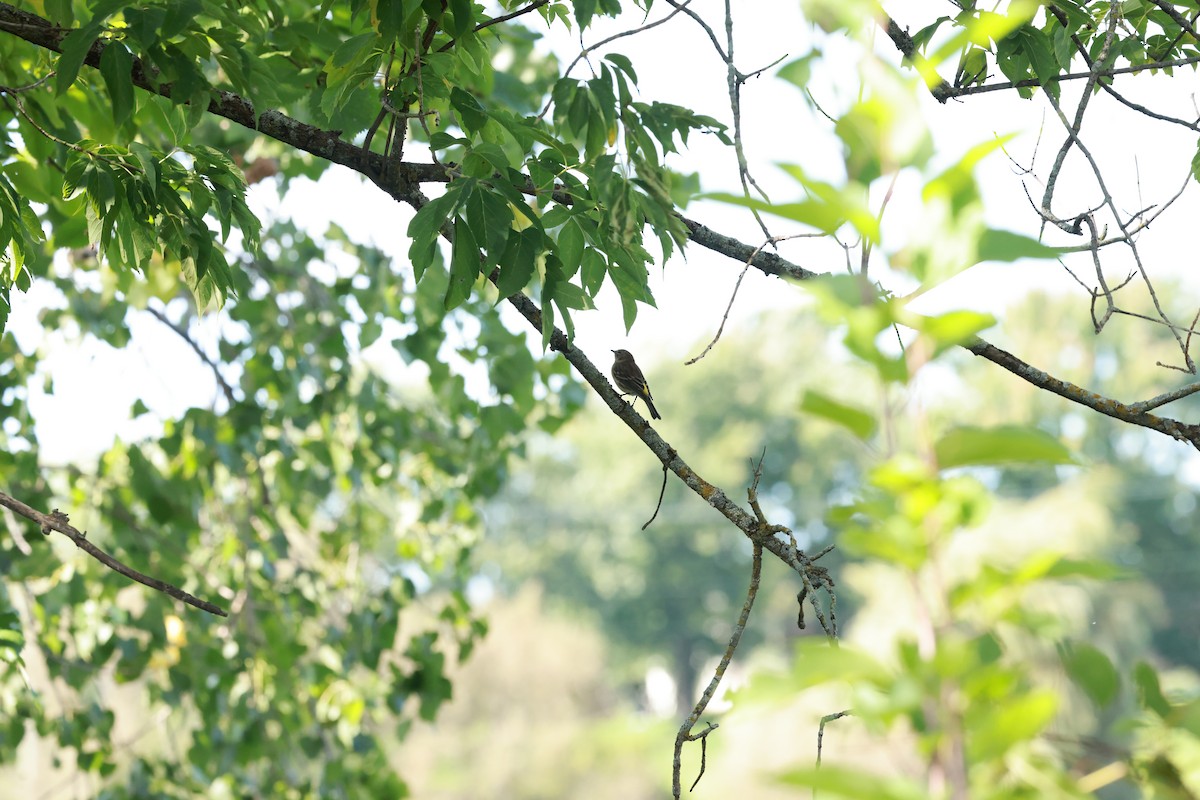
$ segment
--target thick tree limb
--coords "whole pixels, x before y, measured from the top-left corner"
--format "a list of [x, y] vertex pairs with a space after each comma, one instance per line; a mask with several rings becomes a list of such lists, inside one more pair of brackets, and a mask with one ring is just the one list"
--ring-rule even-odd
[[209, 613], [223, 617], [229, 616], [226, 611], [210, 602], [201, 599], [171, 584], [138, 572], [112, 557], [96, 546], [81, 532], [69, 524], [67, 516], [56, 509], [49, 514], [45, 514], [0, 491], [0, 504], [36, 523], [44, 533], [54, 530], [70, 538], [78, 547], [109, 568], [131, 579]]

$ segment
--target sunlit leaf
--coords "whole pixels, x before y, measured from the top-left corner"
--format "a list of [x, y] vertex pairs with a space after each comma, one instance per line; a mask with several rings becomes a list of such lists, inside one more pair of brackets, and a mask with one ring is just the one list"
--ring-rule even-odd
[[1069, 464], [1075, 461], [1067, 447], [1054, 437], [1037, 429], [1018, 426], [1003, 426], [991, 428], [965, 427], [952, 428], [935, 442], [935, 451], [939, 467], [943, 469], [966, 466], [1017, 464]]

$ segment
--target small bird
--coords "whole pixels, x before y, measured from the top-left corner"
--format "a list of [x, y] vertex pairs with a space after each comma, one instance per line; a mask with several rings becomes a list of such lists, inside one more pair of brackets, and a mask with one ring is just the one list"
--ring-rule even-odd
[[640, 398], [645, 402], [650, 412], [652, 419], [661, 419], [661, 415], [657, 412], [646, 379], [634, 360], [633, 355], [624, 349], [612, 350], [615, 357], [611, 372], [615, 383], [622, 396], [633, 395], [635, 399]]

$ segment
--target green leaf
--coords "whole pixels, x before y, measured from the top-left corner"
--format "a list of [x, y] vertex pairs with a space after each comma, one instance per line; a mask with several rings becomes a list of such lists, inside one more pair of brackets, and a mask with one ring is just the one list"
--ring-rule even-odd
[[137, 159], [143, 171], [145, 179], [144, 183], [148, 187], [151, 200], [156, 200], [160, 175], [158, 160], [146, 145], [139, 142], [132, 142], [130, 146], [130, 151]]
[[481, 241], [486, 248], [487, 264], [496, 265], [505, 251], [508, 238], [512, 230], [513, 216], [506, 201], [482, 184], [475, 187], [466, 200], [463, 209], [477, 241]]
[[409, 251], [409, 257], [413, 265], [415, 278], [419, 281], [426, 270], [433, 262], [437, 241], [442, 229], [456, 208], [460, 199], [463, 183], [453, 183], [442, 196], [434, 199], [418, 210], [409, 224], [408, 233], [412, 240]]
[[789, 203], [771, 203], [754, 198], [724, 192], [706, 193], [699, 197], [751, 208], [802, 223], [824, 233], [834, 233], [845, 224], [851, 224], [860, 233], [874, 241], [879, 240], [878, 219], [865, 203], [865, 197], [856, 185], [839, 188], [815, 182], [806, 187], [816, 196], [812, 199]]
[[545, 302], [542, 306], [542, 346], [544, 351], [548, 349], [553, 335], [555, 322], [554, 307], [553, 303]]
[[166, 5], [167, 14], [162, 24], [160, 35], [163, 40], [171, 39], [187, 30], [190, 25], [194, 25], [197, 17], [203, 13], [204, 8], [201, 0], [174, 0]]
[[563, 265], [565, 276], [569, 278], [581, 267], [585, 242], [583, 231], [573, 218], [567, 222], [559, 232], [556, 247], [556, 252]]
[[380, 35], [388, 39], [398, 36], [402, 31], [405, 15], [405, 0], [378, 0], [370, 4], [373, 10], [376, 24]]
[[1059, 74], [1058, 61], [1054, 53], [1053, 43], [1045, 32], [1026, 24], [1016, 32], [1025, 52], [1028, 56], [1034, 72], [1045, 90], [1057, 97], [1060, 90], [1059, 82], [1050, 80]]
[[1001, 426], [992, 428], [962, 427], [952, 429], [938, 439], [935, 448], [938, 466], [942, 469], [966, 466], [1017, 464], [1070, 464], [1075, 462], [1068, 449], [1059, 440], [1038, 429], [1018, 426]]
[[485, 110], [474, 96], [456, 86], [451, 90], [450, 103], [458, 113], [458, 117], [464, 129], [471, 134], [483, 128], [487, 120], [487, 114]]
[[592, 310], [595, 306], [591, 299], [580, 287], [565, 280], [559, 280], [554, 283], [553, 290], [553, 298], [561, 307], [577, 310]]
[[931, 317], [919, 316], [907, 319], [911, 326], [933, 340], [939, 353], [950, 347], [966, 342], [982, 331], [994, 325], [996, 321], [992, 315], [973, 311], [958, 310]]
[[1157, 673], [1149, 664], [1140, 660], [1134, 668], [1134, 679], [1137, 690], [1139, 704], [1144, 709], [1152, 711], [1162, 718], [1167, 718], [1171, 712], [1171, 706], [1162, 693]]
[[892, 678], [888, 669], [871, 655], [852, 646], [831, 647], [823, 641], [801, 639], [796, 648], [796, 658], [792, 678], [796, 691], [815, 686], [820, 686], [831, 683], [865, 683], [879, 685], [890, 683]]
[[95, 17], [87, 25], [73, 30], [64, 37], [60, 45], [61, 53], [56, 67], [55, 84], [56, 95], [61, 97], [73, 84], [86, 56], [98, 36], [103, 24], [103, 17]]
[[474, 25], [472, 0], [450, 0], [449, 9], [452, 15], [452, 24], [446, 31], [453, 37], [457, 39], [470, 30]]
[[806, 88], [811, 79], [813, 65], [819, 58], [819, 51], [814, 51], [796, 60], [789, 62], [780, 68], [777, 74], [778, 77], [791, 83], [802, 90]]
[[1001, 758], [1017, 745], [1031, 740], [1051, 722], [1057, 709], [1058, 700], [1056, 694], [1049, 690], [1035, 690], [1025, 694], [1005, 698], [1003, 702], [983, 706], [978, 714], [969, 716], [969, 729], [967, 738], [969, 763], [988, 763], [992, 760]]
[[610, 253], [609, 275], [622, 298], [634, 301], [652, 302], [648, 286], [648, 277], [645, 265], [632, 258], [628, 252], [619, 250]]
[[844, 404], [818, 391], [808, 389], [805, 393], [801, 403], [801, 410], [844, 427], [860, 439], [867, 440], [875, 433], [877, 422], [875, 416], [858, 408]]
[[603, 284], [604, 279], [607, 273], [607, 264], [602, 255], [594, 249], [584, 249], [581, 260], [581, 277], [584, 290], [594, 298]]
[[536, 261], [542, 250], [542, 234], [535, 229], [531, 228], [521, 231], [515, 231], [509, 235], [507, 245], [503, 256], [500, 260], [500, 274], [497, 284], [498, 291], [502, 298], [508, 297], [524, 289], [529, 283], [534, 273]]
[[1100, 581], [1111, 581], [1129, 578], [1129, 572], [1107, 561], [1063, 558], [1060, 555], [1046, 572], [1045, 577], [1058, 579], [1067, 578], [1082, 578]]
[[1060, 257], [1065, 251], [1061, 248], [1052, 247], [1030, 237], [1014, 232], [996, 229], [986, 229], [980, 238], [977, 255], [979, 261], [1011, 262], [1024, 258], [1048, 259]]
[[462, 304], [469, 297], [475, 281], [479, 275], [481, 265], [479, 248], [470, 225], [460, 218], [454, 221], [454, 241], [451, 260], [450, 280], [444, 302], [445, 309], [450, 310]]
[[611, 53], [606, 55], [604, 60], [608, 61], [613, 64], [624, 73], [636, 84], [638, 79], [631, 60], [627, 57], [618, 53]]
[[780, 780], [786, 784], [811, 788], [823, 798], [845, 798], [849, 800], [928, 800], [928, 792], [916, 786], [909, 779], [873, 775], [863, 769], [826, 764], [818, 768], [810, 767], [787, 771], [780, 775]]
[[135, 102], [131, 71], [133, 62], [131, 53], [122, 43], [114, 41], [108, 44], [101, 56], [99, 70], [105, 82], [111, 104], [114, 122], [119, 127], [128, 119], [133, 110]]
[[75, 19], [73, 12], [71, 0], [47, 0], [44, 4], [46, 17], [51, 21], [64, 28], [68, 28], [73, 26]]
[[1086, 643], [1060, 645], [1059, 653], [1064, 669], [1075, 684], [1083, 690], [1097, 707], [1102, 708], [1107, 707], [1115, 699], [1120, 686], [1119, 676], [1110, 659], [1093, 645]]

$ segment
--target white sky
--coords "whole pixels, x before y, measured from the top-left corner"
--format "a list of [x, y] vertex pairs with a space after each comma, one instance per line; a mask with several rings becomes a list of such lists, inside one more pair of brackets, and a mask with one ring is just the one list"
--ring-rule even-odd
[[[128, 409], [138, 395], [160, 416], [176, 416], [191, 405], [210, 406], [218, 392], [211, 375], [185, 343], [144, 314], [132, 319], [133, 346], [119, 354], [104, 344], [48, 342], [49, 357], [42, 366], [54, 378], [54, 393], [33, 398], [39, 437], [47, 463], [94, 456], [109, 447], [115, 435], [129, 438], [156, 432], [157, 419], [128, 422]], [[692, 358], [718, 327], [740, 269], [728, 259], [695, 246], [650, 275], [658, 309], [643, 308], [631, 334], [626, 337], [619, 301], [610, 286], [599, 296], [599, 310], [575, 316], [577, 344], [606, 370], [611, 348], [627, 347], [643, 361]], [[811, 114], [797, 88], [768, 74], [745, 84], [742, 100], [745, 144], [754, 176], [776, 202], [800, 199], [800, 186], [772, 165], [778, 162], [799, 163], [817, 177], [838, 178], [840, 147], [827, 120]], [[1195, 135], [1178, 126], [1142, 124], [1104, 95], [1096, 97], [1082, 134], [1109, 177], [1121, 208], [1129, 212], [1162, 201], [1179, 189], [1195, 146]], [[614, 43], [600, 53], [616, 51], [633, 58], [642, 98], [677, 103], [728, 122], [730, 117], [723, 68], [706, 37], [692, 21], [679, 17], [658, 28]], [[403, 261], [409, 245], [403, 230], [410, 215], [351, 172], [334, 167], [316, 183], [297, 180], [280, 208], [272, 183], [251, 187], [251, 205], [260, 216], [281, 212], [318, 235], [334, 220], [356, 240], [373, 243]], [[1000, 134], [1020, 133], [1007, 150], [1028, 164], [1041, 126], [1046, 128], [1037, 153], [1037, 173], [1044, 177], [1063, 136], [1042, 99], [1026, 101], [1007, 91], [940, 105], [923, 95], [920, 110], [934, 134], [941, 164], [947, 165], [972, 146]], [[964, 306], [1001, 315], [1004, 307], [1037, 287], [1079, 292], [1081, 316], [1087, 313], [1086, 296], [1056, 263], [979, 265], [922, 300], [927, 311]], [[736, 61], [744, 73], [784, 58], [783, 64], [807, 52], [813, 36], [796, 3], [766, 0], [735, 6]], [[995, 155], [980, 170], [990, 224], [1036, 236], [1037, 229], [1017, 173], [1003, 155]], [[1180, 242], [1181, 220], [1198, 219], [1193, 189], [1143, 240], [1144, 257], [1151, 268], [1182, 277], [1195, 273], [1196, 249]], [[726, 328], [727, 332], [770, 307], [805, 308], [807, 292], [752, 270], [745, 278]], [[812, 90], [825, 109], [837, 110], [858, 90], [857, 58], [849, 44], [822, 42], [830, 61], [814, 75]], [[738, 191], [734, 153], [703, 137], [692, 137], [690, 150], [671, 164], [680, 171], [700, 171], [704, 190]], [[756, 246], [763, 237], [747, 211], [722, 204], [698, 201], [684, 212], [711, 228]], [[1153, 78], [1121, 78], [1116, 87], [1161, 111], [1172, 101], [1181, 116], [1193, 113], [1188, 94], [1196, 89], [1194, 73], [1181, 71], [1169, 88], [1183, 98], [1162, 98]], [[904, 174], [885, 217], [885, 236], [903, 236], [918, 217], [920, 180]], [[844, 255], [830, 244], [801, 240], [781, 244], [782, 255], [819, 272], [843, 270]], [[41, 336], [35, 314], [52, 296], [36, 288], [27, 295], [15, 294], [10, 327], [25, 347]], [[1095, 197], [1094, 183], [1073, 155], [1062, 180], [1088, 187], [1080, 205]], [[220, 315], [208, 315], [193, 333], [213, 353]], [[904, 2], [901, 25], [933, 18], [916, 10], [942, 5]], [[578, 52], [578, 42], [560, 34], [552, 42], [564, 64]], [[708, 19], [721, 20], [723, 2], [696, 0], [691, 6]], [[638, 22], [636, 18], [619, 26], [606, 25], [585, 37], [589, 44]], [[877, 48], [891, 64], [899, 60], [882, 31], [876, 31]], [[1079, 213], [1064, 189], [1054, 207], [1063, 216]], [[1081, 81], [1064, 90], [1064, 106], [1071, 114]], [[769, 219], [774, 234], [795, 232], [782, 221]], [[587, 65], [579, 64], [571, 74], [588, 78]], [[651, 20], [668, 12], [665, 4], [656, 4]], [[1031, 183], [1030, 193], [1040, 199], [1041, 184]], [[1163, 383], [1178, 381], [1178, 373], [1169, 373]], [[1050, 243], [1069, 243], [1060, 235]]]

